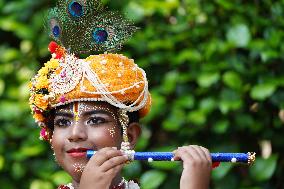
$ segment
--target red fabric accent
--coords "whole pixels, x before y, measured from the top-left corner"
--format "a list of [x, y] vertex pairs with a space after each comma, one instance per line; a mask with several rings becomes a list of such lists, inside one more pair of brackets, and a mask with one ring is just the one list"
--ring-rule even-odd
[[120, 186], [115, 186], [111, 188], [113, 189], [124, 189], [125, 187], [125, 183]]
[[63, 52], [59, 50], [60, 51], [56, 50], [56, 55], [55, 59], [61, 59], [63, 57], [64, 53], [65, 52]]
[[57, 189], [71, 189], [69, 187], [64, 185], [60, 185]]
[[220, 162], [213, 162], [212, 165], [212, 169], [214, 169], [220, 166]]
[[56, 42], [52, 41], [49, 43], [49, 44], [48, 48], [51, 53], [51, 54], [55, 53], [57, 49], [59, 46]]

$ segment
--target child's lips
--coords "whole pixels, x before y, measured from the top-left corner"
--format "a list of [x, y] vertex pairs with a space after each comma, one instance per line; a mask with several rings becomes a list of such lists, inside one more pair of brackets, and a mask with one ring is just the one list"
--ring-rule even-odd
[[90, 150], [86, 148], [74, 148], [67, 151], [67, 153], [72, 157], [78, 158], [85, 157], [86, 157], [87, 150]]

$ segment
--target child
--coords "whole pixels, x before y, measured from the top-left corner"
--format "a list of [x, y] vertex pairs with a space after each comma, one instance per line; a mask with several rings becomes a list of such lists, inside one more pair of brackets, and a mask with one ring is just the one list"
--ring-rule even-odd
[[[60, 0], [57, 7], [50, 12], [49, 25], [52, 37], [65, 46], [58, 46], [55, 42], [50, 43], [49, 48], [54, 57], [41, 68], [36, 76], [32, 79], [30, 103], [33, 115], [35, 119], [41, 128], [41, 137], [50, 142], [55, 154], [58, 163], [73, 179], [71, 184], [59, 186], [60, 189], [87, 189], [91, 188], [108, 189], [122, 188], [137, 189], [138, 185], [132, 181], [126, 181], [121, 175], [121, 170], [124, 165], [129, 162], [129, 153], [133, 150], [141, 132], [139, 120], [149, 112], [151, 105], [151, 98], [148, 89], [148, 84], [145, 72], [135, 64], [133, 60], [118, 54], [110, 54], [92, 55], [85, 59], [79, 59], [78, 54], [99, 49], [109, 50], [120, 46], [123, 40], [132, 33], [135, 29], [118, 16], [110, 13], [99, 15], [94, 14], [93, 6], [99, 7], [100, 2], [94, 0], [84, 3], [80, 1], [66, 1]], [[178, 148], [174, 152], [176, 160], [182, 160], [184, 168], [181, 175], [180, 184], [181, 189], [208, 189], [212, 161], [208, 150], [199, 146], [192, 145]], [[86, 157], [86, 150], [98, 151], [89, 161]], [[89, 31], [89, 25], [97, 26]], [[92, 24], [93, 19], [101, 24]], [[69, 15], [63, 14], [66, 9]], [[96, 12], [102, 11], [97, 8]]]

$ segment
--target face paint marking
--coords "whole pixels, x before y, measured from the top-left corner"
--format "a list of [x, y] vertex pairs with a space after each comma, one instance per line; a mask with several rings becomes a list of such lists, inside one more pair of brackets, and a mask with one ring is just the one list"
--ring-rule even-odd
[[77, 163], [76, 162], [73, 166], [74, 168], [74, 172], [78, 173], [82, 173], [84, 171], [85, 165]]
[[79, 121], [79, 117], [78, 106], [78, 102], [75, 102], [73, 106], [73, 112], [75, 119], [76, 123], [77, 122]]
[[114, 138], [115, 132], [115, 128], [114, 127], [107, 130], [109, 131], [111, 137]]

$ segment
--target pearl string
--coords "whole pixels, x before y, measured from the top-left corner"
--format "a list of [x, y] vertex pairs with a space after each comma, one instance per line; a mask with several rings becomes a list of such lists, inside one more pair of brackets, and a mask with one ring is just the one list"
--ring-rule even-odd
[[[84, 75], [91, 83], [97, 90], [103, 96], [104, 100], [112, 105], [121, 109], [124, 109], [131, 112], [136, 111], [144, 107], [147, 102], [148, 96], [148, 83], [146, 79], [146, 73], [141, 69], [142, 74], [144, 79], [145, 84], [143, 90], [135, 102], [130, 105], [126, 105], [122, 103], [118, 100], [112, 95], [110, 93], [106, 87], [101, 81], [97, 75], [97, 74], [93, 72], [89, 64], [89, 62], [84, 63], [86, 64], [82, 64], [84, 72]], [[143, 95], [144, 93], [144, 97], [142, 101], [136, 106], [135, 106], [141, 98]]]

